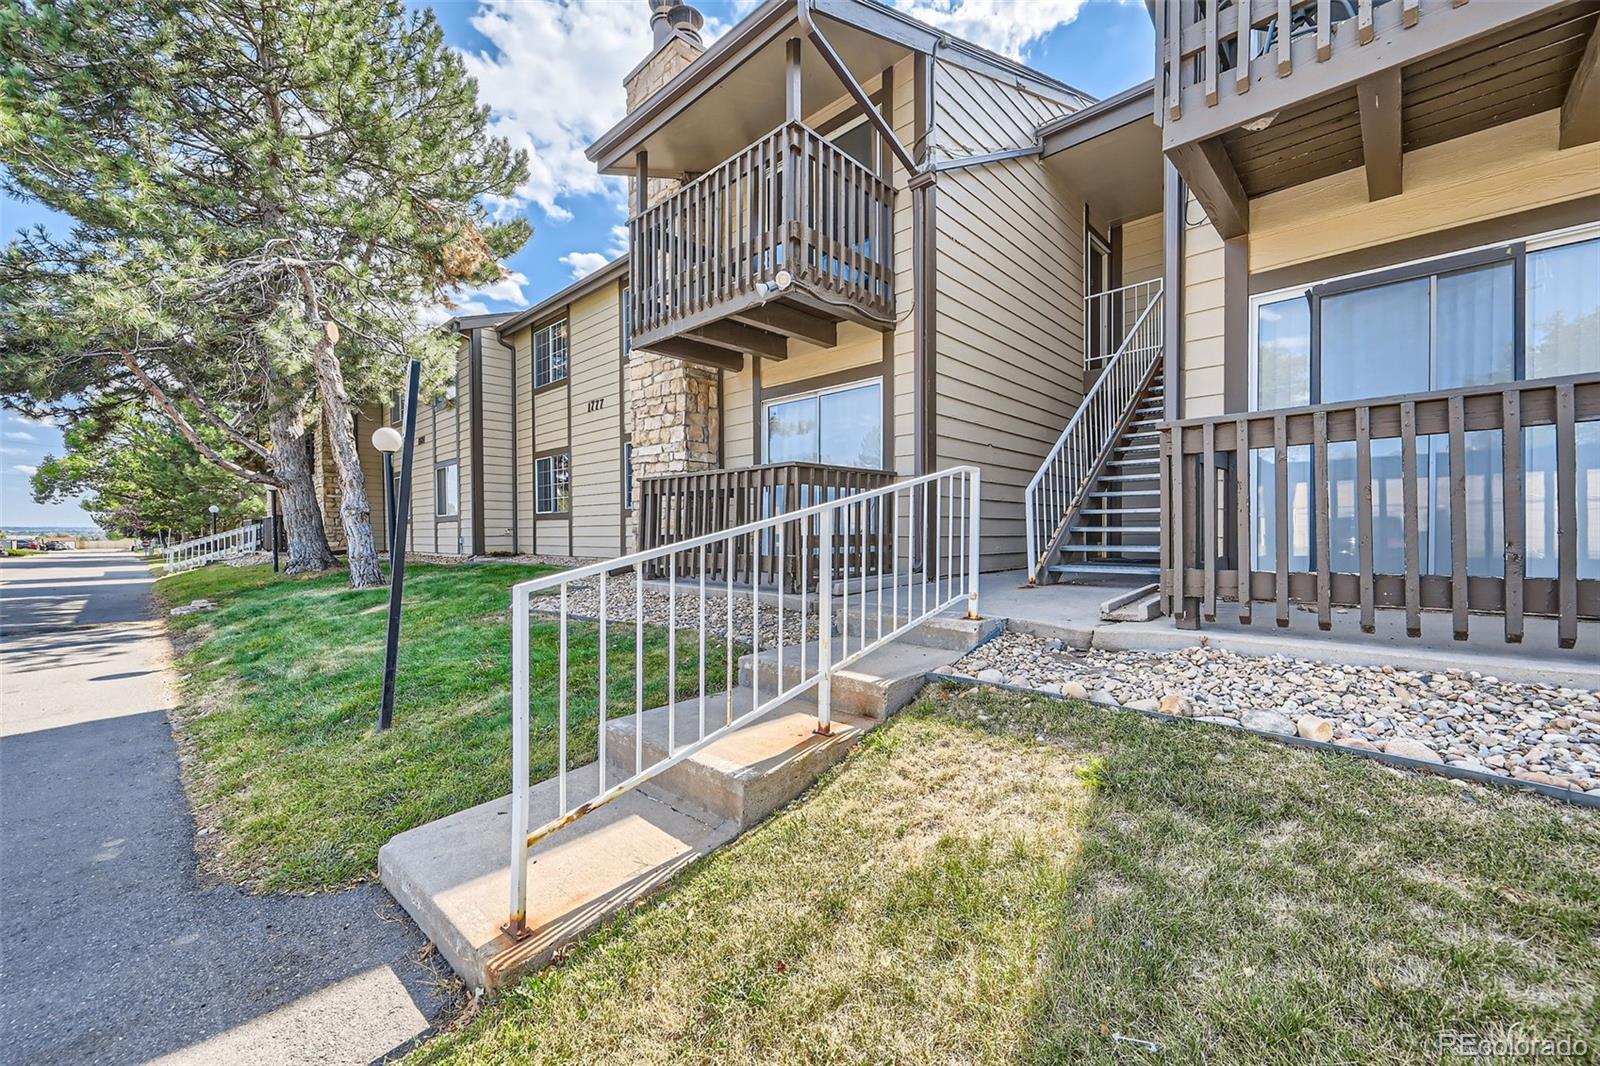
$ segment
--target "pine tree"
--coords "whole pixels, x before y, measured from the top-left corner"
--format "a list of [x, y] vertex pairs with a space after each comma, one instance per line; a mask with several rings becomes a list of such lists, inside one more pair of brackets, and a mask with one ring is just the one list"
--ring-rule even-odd
[[[10, 5], [0, 12], [0, 157], [7, 189], [70, 214], [78, 224], [70, 238], [52, 241], [37, 233], [8, 247], [0, 282], [29, 293], [28, 301], [0, 314], [0, 396], [39, 396], [75, 382], [97, 397], [141, 387], [182, 427], [190, 410], [244, 449], [258, 448], [274, 480], [297, 479], [313, 385], [340, 480], [352, 585], [381, 581], [353, 428], [352, 405], [381, 398], [413, 354], [439, 368], [451, 355], [448, 342], [419, 326], [417, 311], [462, 284], [491, 282], [530, 234], [526, 222], [494, 222], [484, 204], [511, 195], [526, 173], [525, 157], [488, 133], [488, 112], [430, 12], [407, 14], [399, 0], [132, 0]], [[76, 353], [50, 340], [48, 317], [72, 322]], [[35, 367], [28, 356], [53, 347], [57, 358]], [[286, 526], [297, 505], [285, 483]], [[169, 393], [182, 388], [185, 409]]]

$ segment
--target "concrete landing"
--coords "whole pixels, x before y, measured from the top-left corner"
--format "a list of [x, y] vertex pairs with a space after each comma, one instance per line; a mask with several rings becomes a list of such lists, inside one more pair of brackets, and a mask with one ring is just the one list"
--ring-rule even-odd
[[[505, 796], [397, 835], [379, 850], [379, 869], [383, 884], [428, 935], [459, 976], [474, 988], [493, 989], [547, 962], [557, 950], [627, 904], [646, 895], [688, 864], [736, 836], [739, 826], [675, 808], [635, 790], [540, 842], [529, 852], [528, 938], [514, 942], [501, 928], [509, 914], [510, 796]], [[529, 826], [544, 824], [557, 814], [557, 782], [553, 779], [534, 785], [529, 802]], [[599, 780], [597, 762], [568, 773], [569, 800], [595, 795]]]

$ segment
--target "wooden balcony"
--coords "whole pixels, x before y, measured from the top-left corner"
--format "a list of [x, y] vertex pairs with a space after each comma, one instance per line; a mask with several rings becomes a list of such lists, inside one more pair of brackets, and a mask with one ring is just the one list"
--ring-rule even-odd
[[893, 230], [894, 189], [863, 165], [802, 124], [791, 121], [630, 220], [630, 305], [632, 346], [717, 367], [740, 369], [744, 352], [771, 359], [786, 358], [790, 337], [828, 348], [837, 342], [837, 323], [853, 321], [887, 330], [894, 321]]
[[1159, 27], [1156, 118], [1163, 126], [1163, 147], [1226, 237], [1248, 230], [1248, 199], [1364, 165], [1372, 200], [1401, 192], [1403, 153], [1555, 108], [1562, 108], [1562, 148], [1600, 139], [1600, 48], [1595, 39], [1597, 3], [1550, 0], [1171, 0], [1157, 6]]
[[[894, 483], [894, 472], [795, 462], [657, 476], [641, 479], [638, 513], [640, 550], [647, 550]], [[748, 536], [708, 547], [706, 573], [719, 582], [731, 579], [738, 585], [776, 585], [779, 555], [770, 544], [758, 552]], [[878, 554], [885, 543], [878, 530], [893, 531], [893, 502], [879, 500], [866, 517], [871, 530], [857, 530], [849, 537], [836, 530], [834, 572], [841, 577], [877, 573]], [[816, 587], [819, 537], [816, 521], [812, 519], [803, 534], [797, 523], [785, 532], [784, 587], [790, 591]], [[649, 577], [667, 577], [665, 572], [651, 571]], [[808, 558], [802, 561], [801, 544], [806, 544]], [[679, 560], [686, 568], [693, 560]]]
[[[1421, 611], [1450, 611], [1454, 638], [1465, 641], [1472, 613], [1500, 616], [1507, 643], [1521, 643], [1525, 616], [1553, 617], [1560, 646], [1575, 646], [1579, 621], [1600, 619], [1600, 561], [1594, 544], [1600, 533], [1600, 465], [1593, 462], [1600, 420], [1600, 373], [1178, 422], [1164, 427], [1162, 449], [1162, 604], [1185, 626], [1216, 620], [1218, 600], [1237, 602], [1240, 623], [1255, 621], [1254, 603], [1272, 604], [1277, 626], [1290, 626], [1292, 603], [1314, 608], [1320, 629], [1330, 629], [1333, 607], [1357, 607], [1362, 630], [1372, 633], [1377, 609], [1404, 610], [1408, 636], [1421, 636]], [[1499, 432], [1492, 451], [1473, 470], [1468, 461], [1468, 436], [1484, 430]], [[1257, 499], [1272, 499], [1271, 507], [1253, 508], [1249, 455], [1257, 455]], [[1430, 539], [1449, 566], [1429, 565], [1423, 556]], [[1296, 465], [1309, 476], [1292, 482], [1290, 468]], [[1580, 440], [1590, 459], [1580, 469]], [[1331, 457], [1344, 473], [1330, 474]], [[1420, 528], [1438, 518], [1438, 529]]]

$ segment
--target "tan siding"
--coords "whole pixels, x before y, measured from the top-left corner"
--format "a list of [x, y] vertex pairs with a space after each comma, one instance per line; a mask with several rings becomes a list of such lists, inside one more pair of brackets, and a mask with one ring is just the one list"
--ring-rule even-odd
[[533, 396], [534, 416], [534, 450], [539, 453], [566, 447], [568, 443], [568, 382], [559, 382], [539, 391]]
[[507, 338], [515, 356], [516, 460], [518, 547], [523, 552], [534, 552], [533, 529], [534, 516], [533, 487], [533, 461], [534, 445], [532, 429], [533, 405], [531, 347], [531, 330], [524, 328]]
[[[461, 337], [455, 374], [450, 381], [456, 385], [456, 399], [435, 404], [430, 396], [420, 396], [417, 423], [417, 452], [414, 467], [409, 542], [411, 552], [430, 554], [471, 554], [471, 466], [469, 364], [468, 339]], [[435, 517], [434, 472], [437, 466], [453, 459], [459, 463], [459, 518], [441, 519]]]
[[[751, 465], [755, 462], [755, 431], [752, 412], [753, 394], [752, 360], [747, 356], [744, 369], [737, 373], [724, 372], [723, 383], [724, 421], [723, 425], [724, 467], [733, 468]], [[763, 369], [771, 366], [769, 362]]]
[[372, 432], [384, 424], [382, 405], [366, 405], [359, 409], [355, 425], [357, 447], [364, 478], [374, 538], [379, 551], [383, 553], [388, 535], [386, 521], [382, 455], [371, 443]]
[[492, 330], [483, 330], [481, 336], [482, 441], [484, 550], [491, 555], [513, 551], [514, 493], [513, 447], [515, 430], [512, 419], [512, 351], [500, 343]]
[[1161, 278], [1163, 273], [1163, 217], [1160, 213], [1128, 222], [1122, 226], [1122, 284], [1128, 284]]
[[[1183, 336], [1181, 413], [1185, 417], [1203, 417], [1221, 414], [1224, 410], [1224, 256], [1222, 239], [1207, 220], [1197, 225], [1187, 226], [1184, 236], [1184, 298], [1182, 310], [1182, 332]], [[1194, 199], [1190, 196], [1188, 217], [1204, 218]]]
[[1256, 199], [1251, 202], [1250, 269], [1263, 271], [1442, 230], [1600, 192], [1600, 143], [1557, 150], [1559, 111], [1553, 110], [1406, 154], [1404, 161], [1404, 193], [1375, 203], [1367, 201], [1364, 170], [1356, 169]]
[[618, 370], [620, 351], [619, 288], [610, 285], [575, 302], [570, 309], [572, 412], [572, 445], [573, 553], [582, 557], [608, 557], [623, 553], [619, 540], [622, 502], [621, 467], [621, 401]]
[[[937, 468], [975, 462], [983, 468], [983, 565], [986, 570], [1021, 566], [1025, 555], [1022, 492], [1082, 397], [1082, 201], [1033, 159], [947, 172], [937, 185]], [[963, 68], [941, 64], [936, 73], [936, 148], [941, 158], [1028, 145], [1038, 124], [1064, 112], [1064, 106]]]

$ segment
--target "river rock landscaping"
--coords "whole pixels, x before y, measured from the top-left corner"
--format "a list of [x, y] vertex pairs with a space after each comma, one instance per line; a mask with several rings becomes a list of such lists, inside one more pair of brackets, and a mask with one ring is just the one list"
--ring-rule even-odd
[[[734, 591], [732, 629], [734, 642], [748, 647], [753, 646], [752, 631], [753, 623], [759, 627], [761, 649], [775, 647], [781, 637], [786, 647], [801, 642], [802, 621], [797, 594], [785, 594], [780, 633], [777, 593], [769, 588], [760, 593], [758, 610], [748, 589]], [[675, 597], [669, 592], [666, 580], [644, 582], [644, 624], [693, 631], [700, 629], [699, 579], [679, 580]], [[630, 572], [607, 576], [605, 593], [608, 622], [634, 625], [636, 596], [634, 577]], [[598, 619], [601, 613], [598, 578], [574, 580], [567, 588], [567, 608], [570, 618]], [[728, 628], [726, 591], [718, 591], [718, 584], [708, 581], [705, 596], [706, 638], [711, 641], [725, 636]], [[537, 614], [559, 615], [559, 596], [554, 592], [533, 599], [529, 608]], [[816, 595], [808, 597], [804, 641], [816, 640], [818, 623]], [[671, 613], [676, 598], [676, 616]]]
[[1347, 666], [1279, 656], [1247, 656], [1210, 648], [1194, 648], [1168, 653], [1120, 652], [1070, 649], [1059, 640], [1006, 632], [960, 660], [952, 671], [985, 682], [1004, 683], [1096, 702], [1303, 737], [1513, 777], [1600, 795], [1600, 693], [1558, 686], [1510, 682], [1475, 671], [1448, 670], [1422, 672], [1383, 667]]

